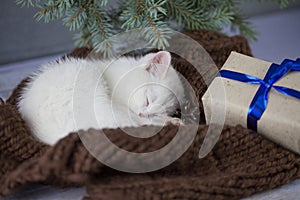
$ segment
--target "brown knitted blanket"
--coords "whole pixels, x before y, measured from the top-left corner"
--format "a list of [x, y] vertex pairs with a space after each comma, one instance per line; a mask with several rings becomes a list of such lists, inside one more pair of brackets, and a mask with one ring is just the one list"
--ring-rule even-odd
[[[239, 126], [233, 127], [225, 126], [218, 142], [211, 153], [203, 159], [198, 158], [199, 150], [205, 136], [208, 127], [201, 120], [195, 140], [188, 150], [176, 161], [164, 169], [149, 173], [139, 174], [133, 174], [121, 172], [112, 169], [102, 164], [88, 153], [77, 134], [73, 133], [61, 140], [53, 147], [45, 145], [33, 139], [26, 125], [17, 111], [15, 105], [19, 94], [26, 81], [25, 79], [15, 90], [6, 103], [0, 104], [0, 196], [5, 196], [11, 194], [23, 186], [31, 182], [35, 182], [63, 187], [80, 186], [86, 185], [87, 195], [85, 199], [127, 199], [132, 200], [155, 199], [238, 199], [262, 191], [274, 188], [290, 182], [299, 177], [300, 173], [299, 169], [300, 157], [293, 153], [271, 142], [254, 132]], [[212, 57], [218, 67], [222, 66], [231, 51], [235, 51], [251, 55], [247, 41], [241, 36], [230, 37], [210, 31], [199, 31], [187, 33], [204, 47]], [[152, 137], [145, 139], [139, 139], [129, 136], [119, 129], [109, 129], [104, 132], [113, 143], [126, 150], [133, 152], [148, 152], [162, 147], [170, 141], [176, 133], [178, 126], [167, 125], [159, 133]], [[187, 62], [175, 56], [172, 61], [176, 69], [182, 73], [189, 81], [194, 89], [199, 100], [204, 93], [206, 88], [201, 77]], [[69, 55], [77, 57], [85, 57], [89, 51], [88, 49], [77, 49]], [[147, 131], [150, 127], [142, 127], [135, 130], [142, 132]], [[90, 129], [87, 134], [97, 133], [97, 130]], [[183, 129], [188, 134], [191, 127], [187, 126]], [[110, 156], [119, 156], [108, 152]]]

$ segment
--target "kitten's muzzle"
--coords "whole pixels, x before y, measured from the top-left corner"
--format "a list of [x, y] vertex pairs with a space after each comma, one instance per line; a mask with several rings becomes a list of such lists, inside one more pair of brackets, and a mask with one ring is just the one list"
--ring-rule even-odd
[[138, 116], [141, 117], [145, 118], [149, 118], [151, 116], [147, 113], [139, 113]]

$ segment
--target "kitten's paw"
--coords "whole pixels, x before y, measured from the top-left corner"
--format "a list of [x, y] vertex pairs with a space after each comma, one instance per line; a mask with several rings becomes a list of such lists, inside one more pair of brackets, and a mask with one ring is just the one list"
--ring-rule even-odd
[[178, 126], [183, 125], [183, 123], [181, 119], [177, 118], [171, 118], [167, 120], [166, 121], [166, 125], [172, 124]]

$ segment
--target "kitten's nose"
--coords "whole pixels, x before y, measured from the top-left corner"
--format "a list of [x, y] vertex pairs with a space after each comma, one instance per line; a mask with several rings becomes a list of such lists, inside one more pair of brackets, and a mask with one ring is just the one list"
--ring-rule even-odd
[[141, 117], [148, 117], [148, 115], [144, 113], [139, 113], [138, 116]]

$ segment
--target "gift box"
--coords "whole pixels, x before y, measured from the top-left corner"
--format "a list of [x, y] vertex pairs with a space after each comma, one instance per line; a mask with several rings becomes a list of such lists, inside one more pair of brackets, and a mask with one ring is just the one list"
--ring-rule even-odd
[[[211, 114], [212, 106], [223, 108], [225, 112], [225, 124], [232, 125], [240, 125], [256, 131], [271, 140], [299, 154], [300, 154], [300, 58], [295, 61], [286, 59], [279, 65], [237, 53], [232, 52], [220, 71], [220, 75], [215, 78], [202, 98], [207, 125], [211, 122]], [[224, 98], [220, 98], [220, 93], [224, 93]]]

